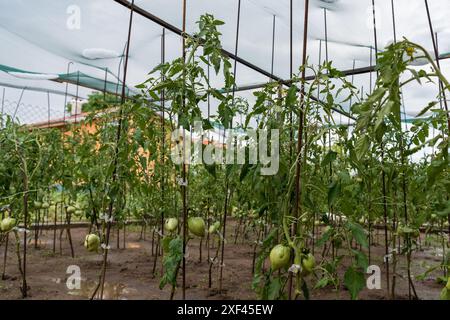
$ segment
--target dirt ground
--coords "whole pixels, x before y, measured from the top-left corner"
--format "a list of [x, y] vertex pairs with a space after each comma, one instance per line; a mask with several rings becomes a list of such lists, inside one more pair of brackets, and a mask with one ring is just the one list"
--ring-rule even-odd
[[[62, 255], [59, 251], [59, 242], [56, 247], [56, 254], [52, 253], [53, 241], [53, 231], [43, 231], [39, 250], [33, 248], [34, 240], [30, 240], [27, 258], [27, 280], [30, 288], [29, 299], [59, 299], [63, 300], [86, 299], [90, 297], [98, 279], [102, 261], [101, 254], [87, 252], [83, 246], [83, 241], [87, 231], [83, 229], [71, 229], [75, 252], [75, 258], [71, 259], [69, 243], [64, 234], [62, 244]], [[152, 274], [153, 263], [151, 234], [147, 233], [145, 240], [140, 238], [140, 232], [136, 227], [134, 231], [128, 231], [126, 237], [126, 249], [122, 249], [123, 241], [121, 237], [120, 249], [116, 248], [116, 232], [112, 232], [111, 247], [107, 271], [104, 299], [170, 299], [170, 285], [162, 290], [159, 289], [160, 273], [160, 256], [157, 266], [158, 273], [154, 278]], [[199, 261], [199, 239], [189, 241], [187, 263], [187, 281], [186, 298], [191, 299], [257, 299], [256, 293], [251, 289], [252, 273], [253, 243], [249, 240], [234, 245], [234, 227], [231, 226], [228, 241], [226, 245], [223, 290], [221, 294], [217, 294], [218, 282], [218, 267], [214, 266], [212, 274], [212, 288], [208, 290], [208, 272], [207, 251], [204, 245], [202, 261]], [[5, 280], [0, 280], [0, 299], [20, 299], [20, 276], [17, 266], [17, 258], [11, 241], [9, 246]], [[424, 272], [427, 266], [438, 265], [442, 258], [442, 252], [426, 248], [413, 254], [413, 277]], [[433, 272], [424, 281], [414, 280], [417, 293], [420, 299], [438, 299], [442, 285], [437, 284], [435, 280], [441, 273]], [[343, 287], [339, 292], [329, 287], [320, 289], [311, 291], [311, 299], [350, 299], [349, 293]], [[408, 289], [405, 265], [403, 260], [398, 271], [397, 290], [397, 299], [408, 299]], [[67, 271], [72, 264], [80, 268], [82, 281], [81, 290], [69, 290], [65, 282], [70, 275]], [[383, 281], [381, 290], [364, 289], [360, 295], [360, 299], [385, 299], [386, 295], [384, 274], [382, 274]], [[372, 248], [373, 264], [382, 265], [383, 246], [379, 245]], [[348, 261], [344, 260], [339, 272], [342, 280]], [[175, 293], [175, 299], [181, 299], [181, 287]], [[310, 287], [314, 286], [316, 279], [310, 277], [309, 281]], [[4, 244], [0, 248], [0, 257], [3, 262]], [[316, 259], [320, 261], [320, 248], [316, 252]], [[215, 249], [211, 249], [211, 255], [215, 254]], [[34, 239], [32, 233], [29, 238]]]

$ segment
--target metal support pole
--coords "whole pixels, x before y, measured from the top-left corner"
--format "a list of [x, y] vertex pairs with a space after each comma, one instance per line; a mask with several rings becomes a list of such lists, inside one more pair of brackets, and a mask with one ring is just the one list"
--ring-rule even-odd
[[271, 74], [273, 77], [274, 69], [274, 59], [275, 45], [275, 41], [276, 23], [276, 17], [277, 16], [273, 15], [273, 19], [272, 34], [272, 40], [271, 57]]
[[[119, 113], [119, 117], [116, 135], [116, 143], [114, 157], [112, 179], [112, 185], [116, 182], [118, 174], [117, 173], [119, 146], [120, 141], [122, 132], [123, 120], [123, 105], [125, 101], [125, 86], [127, 73], [129, 53], [131, 34], [133, 18], [134, 8], [134, 0], [133, 0], [129, 7], [130, 11], [130, 16], [129, 20], [128, 33], [127, 46], [125, 58], [123, 81], [121, 99], [121, 104]], [[107, 228], [106, 227], [105, 247], [103, 255], [103, 263], [102, 270], [100, 278], [100, 300], [103, 300], [104, 284], [105, 282], [108, 253], [109, 241], [112, 223], [111, 220], [113, 214], [114, 198], [113, 196], [109, 204]], [[93, 299], [95, 296], [97, 289], [92, 297]]]
[[49, 129], [50, 125], [50, 120], [51, 116], [50, 112], [51, 114], [50, 107], [50, 94], [51, 93], [47, 92], [47, 97], [48, 109], [48, 113], [47, 126]]
[[1, 110], [0, 117], [1, 121], [0, 128], [3, 128], [3, 124], [4, 108], [5, 92], [5, 88], [3, 88], [2, 101]]
[[105, 71], [104, 85], [103, 96], [104, 101], [106, 101], [106, 98], [107, 84], [108, 69], [106, 66]]
[[[441, 70], [439, 55], [437, 44], [435, 37], [435, 33], [434, 32], [432, 23], [431, 16], [427, 0], [424, 0], [425, 2], [426, 9], [429, 26], [433, 45], [434, 52], [435, 54], [437, 67]], [[443, 84], [440, 80], [439, 83], [442, 94], [444, 106], [447, 116], [447, 117], [448, 132], [450, 136], [450, 116], [448, 106], [448, 102], [447, 102], [445, 89]]]
[[[161, 102], [162, 114], [161, 118], [162, 132], [162, 165], [164, 171], [165, 162], [165, 90], [161, 90]], [[164, 235], [164, 229], [165, 207], [165, 172], [163, 171], [162, 177], [161, 188], [161, 195], [163, 208], [161, 216], [161, 234]], [[161, 42], [161, 63], [165, 64], [165, 30], [163, 27], [162, 31]], [[164, 77], [162, 74], [162, 81], [164, 81]]]
[[[303, 130], [304, 110], [305, 82], [305, 78], [306, 68], [302, 68], [302, 81], [300, 93], [300, 103], [299, 122], [297, 140], [296, 174], [295, 183], [295, 199], [293, 211], [296, 218], [301, 214], [300, 197], [301, 199], [301, 161], [300, 157], [303, 146]], [[309, 0], [305, 0], [304, 24], [303, 43], [302, 66], [305, 66], [307, 58], [308, 31], [309, 11]], [[292, 299], [292, 273], [290, 273], [289, 288], [289, 299]], [[294, 236], [297, 231], [297, 224], [295, 221], [291, 231]]]
[[[224, 259], [226, 236], [226, 227], [228, 208], [228, 204], [231, 194], [229, 186], [229, 182], [227, 177], [225, 177], [225, 188], [226, 192], [225, 197], [224, 211], [222, 231], [221, 252], [221, 259], [219, 269], [220, 267], [219, 284], [219, 292], [222, 292], [223, 273], [224, 263]], [[236, 28], [235, 47], [235, 51], [234, 55], [237, 57], [239, 40], [240, 20], [241, 4], [241, 0], [238, 0], [237, 19]], [[235, 97], [236, 78], [237, 70], [237, 59], [234, 62], [234, 76], [235, 82], [233, 86], [232, 96], [233, 102]], [[230, 120], [229, 127], [232, 128], [233, 126], [233, 119]], [[225, 126], [224, 129], [224, 134], [223, 138], [225, 141]]]
[[16, 108], [13, 114], [12, 121], [14, 121], [14, 117], [15, 118], [19, 108], [21, 101], [23, 97], [24, 92], [26, 89], [26, 88], [25, 86], [22, 90], [18, 101], [17, 104]]
[[[187, 174], [186, 169], [185, 153], [184, 148], [186, 148], [185, 128], [183, 128], [183, 141], [184, 145], [183, 152], [182, 177], [183, 183], [181, 187], [182, 191], [183, 213], [183, 241], [182, 276], [182, 299], [185, 300], [186, 298], [186, 252], [187, 232], [188, 234], [187, 225], [188, 221], [187, 202], [187, 183], [186, 178]], [[182, 12], [182, 53], [183, 63], [186, 64], [186, 39], [183, 35], [185, 34], [186, 30], [186, 0], [183, 0], [182, 7], [183, 5]], [[185, 110], [185, 90], [183, 90], [182, 105], [182, 109], [184, 113]], [[183, 69], [183, 87], [185, 84], [185, 66]]]
[[[290, 74], [289, 78], [292, 79], [293, 77], [293, 0], [290, 0]], [[292, 110], [289, 114], [289, 134], [290, 138], [289, 149], [289, 159], [292, 160], [293, 154], [293, 113]]]
[[[68, 86], [69, 82], [66, 82], [65, 95], [64, 93], [65, 99], [64, 99], [63, 116], [63, 123], [65, 123], [66, 112], [67, 102], [68, 90]], [[67, 66], [67, 71], [66, 75], [68, 76], [69, 75], [70, 67], [73, 63], [74, 62], [70, 61]]]
[[75, 117], [74, 122], [76, 125], [77, 121], [78, 108], [79, 92], [79, 81], [80, 73], [78, 69], [77, 74], [76, 91], [75, 108]]

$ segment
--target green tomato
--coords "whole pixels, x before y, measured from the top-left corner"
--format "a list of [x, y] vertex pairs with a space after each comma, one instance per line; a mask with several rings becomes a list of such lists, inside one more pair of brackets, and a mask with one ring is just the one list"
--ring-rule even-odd
[[315, 257], [310, 253], [308, 253], [302, 260], [302, 267], [304, 271], [308, 274], [312, 272], [315, 266]]
[[164, 229], [170, 232], [172, 232], [176, 230], [178, 225], [178, 219], [176, 218], [167, 218], [164, 224]]
[[100, 242], [100, 238], [95, 234], [90, 234], [86, 236], [84, 244], [85, 248], [90, 252], [97, 252], [99, 248]]
[[269, 257], [271, 264], [271, 266], [274, 271], [284, 267], [288, 266], [290, 262], [291, 251], [289, 247], [278, 244], [271, 251]]
[[48, 202], [43, 202], [42, 205], [42, 209], [48, 209], [50, 206]]
[[38, 201], [34, 201], [34, 207], [37, 209], [41, 209], [42, 207], [42, 202]]
[[0, 226], [0, 230], [3, 232], [8, 232], [12, 230], [15, 226], [16, 225], [16, 221], [15, 219], [10, 217], [5, 217], [1, 222]]
[[205, 234], [205, 223], [202, 217], [192, 217], [188, 219], [188, 227], [190, 232], [195, 235], [199, 237], [203, 237]]
[[66, 212], [72, 214], [76, 212], [76, 208], [73, 206], [68, 206], [66, 210], [68, 211]]
[[217, 231], [218, 229], [219, 231], [220, 226], [220, 222], [218, 221], [217, 220], [214, 224], [210, 225], [208, 232], [211, 234]]
[[404, 226], [399, 224], [398, 230], [398, 234], [403, 237], [405, 237], [409, 236], [415, 238], [419, 237], [420, 233], [419, 229], [416, 229], [409, 226]]

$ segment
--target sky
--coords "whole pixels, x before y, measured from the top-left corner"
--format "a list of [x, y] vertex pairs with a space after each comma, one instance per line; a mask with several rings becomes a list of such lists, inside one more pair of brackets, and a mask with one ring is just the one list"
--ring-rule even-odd
[[[45, 80], [56, 74], [79, 71], [101, 79], [105, 77], [105, 67], [112, 72], [106, 78], [114, 81], [113, 74], [123, 77], [122, 55], [126, 44], [130, 13], [128, 9], [111, 0], [0, 0], [0, 64], [42, 74], [41, 79], [23, 79], [0, 71], [0, 95], [4, 112], [10, 114], [16, 113], [21, 122], [28, 123], [44, 121], [48, 118], [60, 118], [63, 114], [64, 102], [73, 98], [69, 95], [85, 98], [91, 90], [71, 85], [67, 87], [69, 98], [65, 97], [66, 84]], [[309, 63], [315, 64], [325, 60], [326, 50], [329, 60], [340, 70], [369, 66], [373, 60], [374, 44], [372, 0], [310, 0], [307, 53]], [[273, 74], [288, 80], [290, 71], [289, 10], [290, 0], [241, 0], [238, 56], [270, 72], [273, 65]], [[131, 88], [145, 80], [149, 71], [160, 63], [162, 27], [136, 14], [133, 18], [127, 83]], [[226, 23], [221, 27], [223, 48], [234, 53], [235, 45], [238, 0], [187, 0], [187, 32], [192, 33], [196, 30], [196, 22], [202, 14], [209, 13]], [[424, 0], [394, 0], [396, 33], [397, 39], [407, 38], [433, 51]], [[438, 35], [439, 53], [450, 52], [450, 2], [446, 0], [428, 0], [433, 26]], [[180, 28], [182, 23], [182, 0], [136, 0], [135, 4], [164, 20]], [[414, 83], [404, 90], [405, 112], [410, 116], [414, 116], [430, 101], [436, 98], [438, 88], [432, 84], [423, 86]], [[375, 0], [378, 46], [381, 50], [394, 39], [391, 0]], [[296, 73], [301, 63], [303, 34], [304, 0], [293, 0], [293, 68]], [[236, 78], [238, 86], [269, 81], [266, 77], [238, 64]], [[181, 38], [166, 30], [166, 62], [181, 55]], [[370, 87], [369, 75], [354, 76], [354, 85], [367, 93]], [[450, 59], [441, 61], [443, 73], [450, 78]], [[251, 104], [255, 101], [252, 90], [237, 93], [248, 100]], [[222, 79], [212, 76], [212, 82], [217, 87], [222, 87]], [[327, 23], [327, 51], [325, 47], [325, 15]], [[272, 66], [272, 43], [275, 47]], [[211, 109], [214, 114], [217, 106], [213, 104]], [[272, 39], [275, 18], [274, 44]], [[206, 105], [202, 105], [202, 110], [206, 113]], [[34, 92], [31, 88], [42, 90]]]

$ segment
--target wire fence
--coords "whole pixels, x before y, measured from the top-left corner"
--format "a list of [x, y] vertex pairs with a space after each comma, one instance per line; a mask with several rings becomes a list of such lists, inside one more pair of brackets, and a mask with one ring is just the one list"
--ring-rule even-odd
[[38, 125], [44, 125], [47, 123], [49, 124], [57, 120], [64, 118], [65, 114], [67, 116], [66, 111], [65, 113], [63, 105], [56, 109], [55, 106], [48, 107], [50, 106], [35, 105], [28, 103], [21, 102], [20, 100], [11, 100], [5, 99], [1, 101], [0, 112], [1, 116], [10, 116], [13, 121], [21, 124]]

